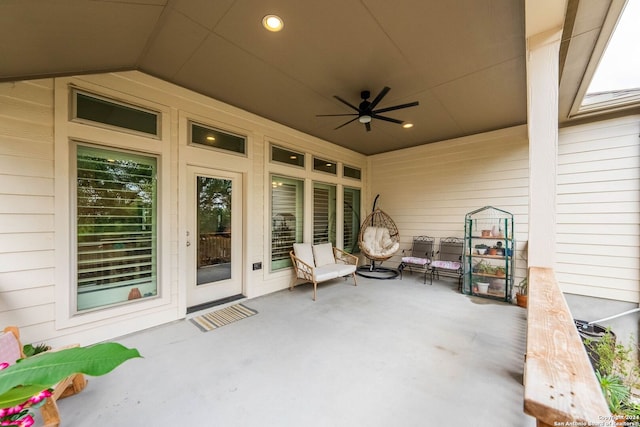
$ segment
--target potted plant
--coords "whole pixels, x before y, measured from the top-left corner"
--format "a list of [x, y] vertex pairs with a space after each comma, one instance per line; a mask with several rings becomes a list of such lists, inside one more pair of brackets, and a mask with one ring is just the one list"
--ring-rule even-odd
[[485, 274], [492, 274], [493, 270], [493, 267], [488, 263], [484, 261], [486, 260], [481, 260], [481, 261], [474, 265], [473, 270], [474, 273]]
[[485, 244], [481, 243], [482, 244], [476, 244], [475, 247], [477, 254], [482, 255], [484, 255], [489, 247]]
[[520, 281], [517, 287], [516, 296], [516, 301], [518, 306], [526, 308], [528, 301], [528, 278], [526, 277]]
[[497, 267], [495, 267], [495, 269], [494, 274], [499, 277], [503, 277], [506, 275], [506, 271], [505, 267], [499, 266]]

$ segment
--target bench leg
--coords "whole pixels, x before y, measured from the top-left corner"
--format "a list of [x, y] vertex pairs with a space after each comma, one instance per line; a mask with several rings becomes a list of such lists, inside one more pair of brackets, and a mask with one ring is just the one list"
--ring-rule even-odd
[[357, 286], [356, 275], [354, 271], [352, 274], [354, 282], [354, 286]]
[[317, 285], [317, 283], [314, 279], [313, 283], [314, 287], [313, 294], [313, 300], [316, 301]]

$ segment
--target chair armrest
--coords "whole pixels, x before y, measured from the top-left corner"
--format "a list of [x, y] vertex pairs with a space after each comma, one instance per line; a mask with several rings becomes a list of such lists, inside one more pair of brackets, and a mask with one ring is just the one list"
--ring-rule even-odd
[[314, 267], [306, 263], [297, 257], [295, 255], [293, 251], [290, 251], [289, 254], [292, 261], [293, 267], [296, 272], [296, 276], [302, 279], [313, 281]]
[[358, 257], [348, 253], [338, 248], [334, 247], [333, 246], [334, 256], [337, 262], [341, 262], [345, 264], [356, 265], [357, 267], [358, 263]]

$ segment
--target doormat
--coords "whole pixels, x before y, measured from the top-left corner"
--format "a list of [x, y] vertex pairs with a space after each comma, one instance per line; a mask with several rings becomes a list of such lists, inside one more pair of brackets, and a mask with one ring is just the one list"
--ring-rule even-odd
[[189, 320], [203, 332], [207, 332], [218, 328], [228, 324], [257, 314], [257, 311], [249, 308], [241, 304], [236, 304], [231, 306], [195, 317]]

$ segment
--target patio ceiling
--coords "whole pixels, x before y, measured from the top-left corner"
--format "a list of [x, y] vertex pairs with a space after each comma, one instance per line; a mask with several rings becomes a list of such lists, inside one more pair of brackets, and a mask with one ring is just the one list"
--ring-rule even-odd
[[[53, 2], [29, 0], [3, 0], [0, 9], [0, 81], [125, 70], [139, 70], [312, 135], [368, 155], [526, 123], [526, 93], [524, 0], [460, 0], [452, 3], [439, 0], [407, 0], [399, 3], [382, 0], [304, 2], [297, 0], [60, 0]], [[315, 117], [319, 114], [353, 113], [348, 107], [334, 98], [335, 94], [357, 106], [361, 90], [370, 90], [373, 98], [385, 85], [392, 89], [378, 106], [382, 108], [418, 100], [421, 105], [384, 114], [414, 124], [409, 130], [396, 124], [374, 119], [370, 133], [357, 121], [337, 130], [333, 130], [351, 117]], [[260, 24], [264, 15], [275, 12], [285, 20], [284, 31], [270, 34]], [[579, 59], [592, 52], [588, 50], [575, 50]]]

